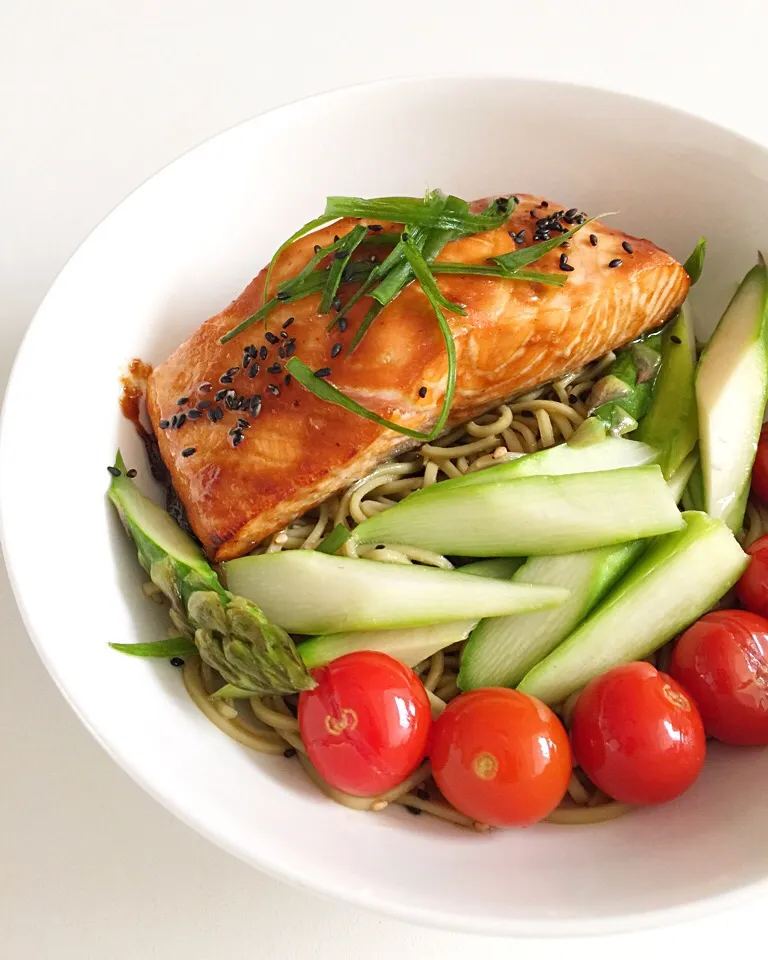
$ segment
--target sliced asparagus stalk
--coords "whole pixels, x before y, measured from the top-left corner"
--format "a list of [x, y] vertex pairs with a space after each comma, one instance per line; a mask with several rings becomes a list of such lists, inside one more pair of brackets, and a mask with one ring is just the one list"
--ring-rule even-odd
[[451, 489], [423, 497], [413, 497], [363, 522], [352, 534], [359, 543], [397, 542], [425, 548], [451, 556], [528, 556], [568, 553], [668, 533], [683, 526], [679, 512], [657, 465], [597, 473], [535, 477]]
[[174, 622], [180, 625], [194, 642], [202, 658], [235, 687], [250, 694], [286, 694], [312, 688], [314, 684], [289, 635], [280, 627], [270, 622], [256, 604], [225, 591], [196, 543], [177, 525], [163, 509], [143, 495], [126, 475], [122, 456], [118, 453], [108, 496], [117, 509], [124, 526], [137, 547], [139, 561], [153, 582], [160, 588], [171, 603]]
[[521, 456], [514, 460], [434, 484], [416, 491], [409, 496], [409, 501], [461, 488], [529, 477], [591, 473], [653, 464], [658, 458], [657, 452], [646, 444], [627, 439], [606, 437], [605, 430], [601, 425], [598, 436], [593, 436], [594, 442], [582, 446], [569, 442]]
[[644, 415], [634, 436], [636, 440], [644, 441], [659, 451], [659, 464], [666, 480], [670, 480], [693, 449], [698, 439], [698, 430], [695, 388], [696, 360], [696, 343], [690, 311], [684, 306], [677, 318], [665, 329], [662, 339], [661, 366], [655, 382], [650, 407]]
[[696, 380], [702, 473], [705, 508], [711, 516], [723, 519], [734, 532], [741, 529], [749, 490], [750, 478], [768, 394], [768, 270], [762, 258], [760, 263], [750, 270], [740, 285], [701, 356]]
[[[321, 666], [344, 654], [364, 650], [370, 650], [386, 653], [412, 667], [448, 646], [464, 640], [477, 623], [477, 619], [464, 619], [455, 621], [418, 627], [405, 627], [397, 629], [369, 630], [327, 634], [311, 638], [299, 644], [298, 651], [308, 668]], [[498, 558], [469, 563], [460, 568], [462, 574], [501, 580], [509, 580], [523, 561], [516, 558]]]
[[683, 513], [684, 529], [658, 539], [580, 627], [524, 677], [518, 688], [551, 705], [561, 703], [572, 693], [580, 689], [591, 679], [617, 664], [647, 657], [715, 604], [733, 585], [746, 567], [748, 559], [726, 525], [701, 513]]
[[567, 598], [567, 591], [556, 587], [533, 586], [490, 579], [425, 566], [392, 564], [298, 550], [240, 558], [223, 564], [227, 584], [239, 595], [253, 598], [270, 618], [296, 634], [320, 634], [420, 626], [541, 609], [559, 604]]

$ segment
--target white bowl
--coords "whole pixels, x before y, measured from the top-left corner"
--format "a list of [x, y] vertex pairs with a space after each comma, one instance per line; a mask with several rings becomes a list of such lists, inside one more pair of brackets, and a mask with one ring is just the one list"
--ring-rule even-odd
[[292, 762], [256, 756], [221, 735], [186, 697], [179, 674], [167, 665], [125, 659], [107, 648], [107, 640], [128, 642], [163, 636], [165, 619], [143, 596], [136, 556], [105, 500], [108, 466], [119, 443], [130, 462], [144, 467], [140, 445], [117, 409], [118, 377], [132, 356], [160, 362], [198, 324], [233, 299], [295, 227], [321, 212], [326, 194], [420, 194], [429, 185], [469, 198], [519, 190], [537, 192], [588, 211], [619, 210], [617, 223], [685, 258], [700, 233], [710, 238], [706, 272], [692, 296], [705, 329], [710, 328], [765, 237], [764, 212], [768, 207], [768, 155], [762, 148], [699, 119], [636, 99], [584, 88], [503, 78], [413, 80], [361, 86], [304, 100], [242, 124], [179, 159], [132, 194], [93, 233], [63, 270], [40, 309], [19, 352], [4, 405], [0, 499], [6, 560], [26, 625], [47, 667], [85, 724], [122, 767], [170, 810], [216, 843], [263, 870], [318, 892], [406, 919], [469, 932], [539, 935], [610, 932], [691, 916], [768, 885], [768, 819], [763, 812], [768, 752], [712, 749], [702, 780], [678, 802], [589, 828], [548, 825], [481, 836], [396, 809], [379, 815], [355, 813], [324, 799]]

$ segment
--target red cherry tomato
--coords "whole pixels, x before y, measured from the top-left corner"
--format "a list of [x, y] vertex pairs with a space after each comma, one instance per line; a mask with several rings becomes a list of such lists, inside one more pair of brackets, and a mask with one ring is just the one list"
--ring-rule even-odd
[[566, 731], [554, 713], [539, 700], [512, 689], [485, 688], [462, 694], [451, 702], [434, 724], [430, 756], [434, 779], [445, 798], [459, 810], [475, 820], [495, 826], [526, 826], [544, 818], [558, 805], [564, 794], [571, 774], [571, 754]]
[[768, 620], [749, 612], [734, 610], [723, 610], [706, 614], [679, 638], [673, 653], [670, 672], [688, 691], [698, 706], [708, 734], [726, 743], [740, 745], [768, 744]]
[[752, 543], [746, 550], [751, 559], [749, 565], [736, 585], [736, 591], [739, 601], [749, 610], [764, 617], [768, 617], [768, 536], [763, 536]]
[[576, 761], [597, 787], [616, 800], [631, 804], [659, 803], [673, 799], [690, 787], [699, 775], [705, 758], [705, 735], [703, 723], [695, 705], [676, 681], [644, 661], [617, 666], [590, 682], [577, 700], [572, 716], [571, 743]]
[[357, 652], [343, 656], [312, 672], [318, 686], [300, 695], [298, 717], [301, 734], [310, 760], [323, 778], [337, 789], [359, 796], [372, 796], [389, 790], [414, 771], [425, 755], [431, 724], [431, 709], [425, 689], [413, 670], [389, 656], [379, 652]]
[[768, 504], [768, 425], [765, 425], [761, 431], [752, 473], [751, 485], [754, 492], [764, 504]]

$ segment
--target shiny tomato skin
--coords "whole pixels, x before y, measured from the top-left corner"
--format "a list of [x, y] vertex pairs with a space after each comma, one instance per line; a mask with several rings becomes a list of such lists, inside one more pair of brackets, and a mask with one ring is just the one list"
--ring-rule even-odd
[[704, 762], [706, 749], [704, 727], [696, 706], [676, 681], [644, 661], [617, 666], [588, 683], [577, 701], [572, 714], [571, 743], [575, 759], [595, 785], [615, 800], [629, 804], [652, 804], [672, 800], [690, 787], [699, 775]]
[[768, 505], [768, 425], [764, 425], [761, 431], [752, 472], [751, 483], [752, 490], [763, 503]]
[[749, 611], [768, 618], [768, 534], [754, 541], [746, 550], [750, 558], [749, 565], [735, 586], [736, 593], [739, 600]]
[[478, 822], [501, 827], [530, 825], [546, 817], [559, 803], [564, 796], [571, 773], [571, 754], [566, 731], [554, 713], [542, 702], [524, 693], [504, 688], [484, 688], [464, 693], [451, 702], [434, 723], [430, 754], [434, 779], [443, 796], [460, 811]]
[[678, 640], [672, 656], [670, 672], [686, 689], [697, 704], [708, 734], [723, 742], [734, 745], [768, 745], [768, 620], [754, 613], [737, 610], [719, 610], [706, 615], [689, 628]]
[[374, 796], [393, 788], [418, 767], [425, 755], [432, 722], [431, 710], [426, 690], [413, 670], [386, 654], [370, 651], [347, 654], [311, 672], [318, 686], [300, 694], [298, 717], [301, 735], [311, 762], [324, 779], [339, 790], [358, 796]]

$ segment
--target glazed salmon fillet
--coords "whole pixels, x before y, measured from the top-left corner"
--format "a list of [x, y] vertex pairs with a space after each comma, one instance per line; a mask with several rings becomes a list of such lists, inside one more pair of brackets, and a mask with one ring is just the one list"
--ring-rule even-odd
[[[417, 282], [409, 285], [382, 311], [352, 355], [346, 351], [371, 302], [366, 296], [348, 312], [346, 329], [327, 331], [329, 316], [318, 314], [319, 294], [282, 306], [223, 346], [219, 338], [262, 306], [266, 269], [261, 272], [229, 307], [209, 319], [153, 373], [148, 383], [147, 404], [161, 454], [193, 528], [211, 559], [219, 561], [245, 555], [264, 538], [416, 441], [319, 399], [286, 376], [284, 353], [294, 354], [314, 370], [329, 368], [328, 380], [363, 406], [410, 428], [427, 433], [439, 417], [447, 371], [446, 350], [431, 306]], [[557, 247], [530, 269], [568, 275], [564, 287], [476, 275], [439, 275], [436, 280], [444, 296], [465, 305], [467, 315], [446, 314], [456, 343], [458, 383], [448, 425], [460, 423], [509, 398], [575, 370], [662, 324], [684, 301], [691, 281], [680, 263], [648, 240], [631, 237], [595, 220], [571, 238], [567, 250]], [[505, 227], [448, 243], [437, 260], [477, 264], [532, 243], [537, 221], [565, 208], [531, 195], [518, 195], [520, 202]], [[311, 259], [316, 243], [324, 247], [362, 221], [339, 221], [293, 243], [279, 258], [270, 281], [270, 295], [278, 283], [294, 277]], [[346, 300], [355, 288], [347, 285], [339, 291]], [[362, 246], [365, 257], [382, 249]]]

